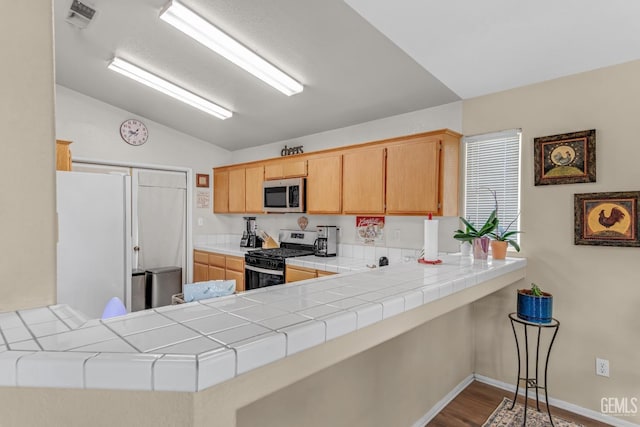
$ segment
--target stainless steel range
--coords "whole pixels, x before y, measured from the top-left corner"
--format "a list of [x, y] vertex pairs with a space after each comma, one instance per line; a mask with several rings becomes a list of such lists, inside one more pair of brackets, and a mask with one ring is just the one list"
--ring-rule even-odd
[[285, 258], [309, 255], [314, 255], [314, 244], [317, 238], [317, 232], [313, 231], [289, 230], [280, 230], [279, 234], [280, 248], [265, 249], [249, 251], [245, 256], [245, 289], [248, 290], [285, 283]]

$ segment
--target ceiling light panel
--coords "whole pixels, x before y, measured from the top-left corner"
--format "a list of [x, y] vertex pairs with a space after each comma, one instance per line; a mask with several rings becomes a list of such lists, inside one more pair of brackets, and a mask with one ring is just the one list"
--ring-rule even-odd
[[110, 70], [114, 71], [145, 85], [176, 99], [200, 110], [223, 120], [232, 117], [232, 112], [212, 102], [182, 88], [143, 69], [120, 58], [115, 57], [108, 66]]
[[298, 82], [271, 64], [186, 7], [177, 1], [171, 1], [160, 14], [160, 19], [168, 23], [192, 38], [255, 76], [288, 96], [303, 92], [303, 85]]

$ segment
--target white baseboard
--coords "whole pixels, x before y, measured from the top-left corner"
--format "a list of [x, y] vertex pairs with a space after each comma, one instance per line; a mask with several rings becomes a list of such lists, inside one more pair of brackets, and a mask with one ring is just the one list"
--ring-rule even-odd
[[441, 411], [462, 391], [470, 384], [474, 381], [474, 375], [472, 374], [467, 377], [461, 382], [457, 385], [444, 397], [439, 401], [422, 417], [414, 423], [412, 427], [423, 427], [429, 422]]
[[[549, 397], [549, 402], [551, 405], [598, 421], [610, 424], [617, 427], [640, 427], [640, 425], [615, 417], [585, 408], [557, 399]], [[477, 381], [499, 388], [515, 393], [515, 385], [496, 380], [482, 375], [475, 374], [474, 377]], [[524, 395], [524, 389], [520, 386], [519, 395]], [[456, 395], [460, 392], [459, 390]]]

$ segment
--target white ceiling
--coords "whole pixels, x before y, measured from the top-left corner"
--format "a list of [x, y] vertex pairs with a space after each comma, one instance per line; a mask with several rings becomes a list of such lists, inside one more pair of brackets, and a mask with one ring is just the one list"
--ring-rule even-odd
[[[535, 2], [515, 2], [511, 0], [452, 0], [444, 2], [417, 0], [228, 0], [182, 0], [188, 6], [306, 86], [303, 93], [287, 97], [246, 73], [158, 19], [159, 12], [168, 0], [86, 0], [98, 13], [86, 29], [78, 29], [63, 21], [73, 0], [54, 0], [56, 43], [56, 80], [59, 84], [232, 151], [369, 121], [640, 58], [639, 2], [627, 0], [539, 0]], [[235, 112], [232, 118], [221, 121], [106, 69], [114, 54], [131, 61]]]

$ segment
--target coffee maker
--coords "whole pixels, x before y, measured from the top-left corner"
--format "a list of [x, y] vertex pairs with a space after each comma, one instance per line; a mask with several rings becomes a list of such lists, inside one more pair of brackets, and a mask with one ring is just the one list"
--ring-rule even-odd
[[317, 238], [314, 244], [314, 254], [317, 256], [328, 257], [337, 255], [337, 242], [338, 228], [335, 226], [329, 226], [323, 225], [321, 226], [317, 226]]
[[246, 226], [241, 239], [240, 246], [241, 247], [259, 248], [262, 247], [262, 240], [256, 233], [257, 228], [256, 221], [256, 217], [243, 217], [246, 223]]

